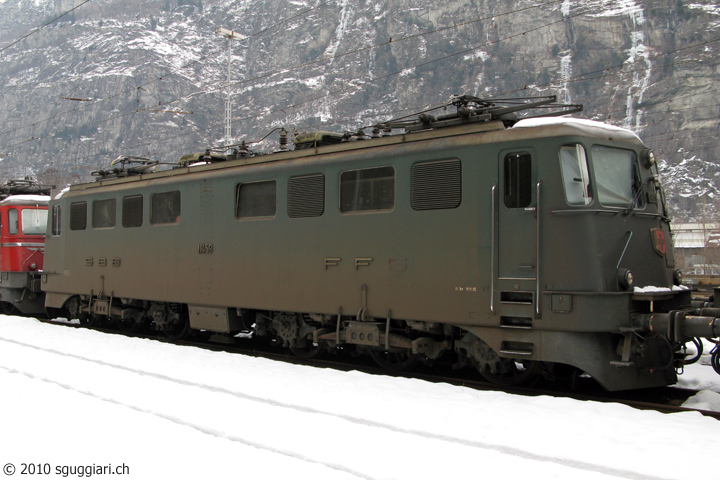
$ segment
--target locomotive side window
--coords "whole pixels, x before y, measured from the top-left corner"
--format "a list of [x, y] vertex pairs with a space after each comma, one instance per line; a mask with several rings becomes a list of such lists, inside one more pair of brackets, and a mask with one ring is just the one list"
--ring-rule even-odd
[[97, 200], [93, 202], [93, 213], [92, 222], [93, 228], [111, 228], [115, 227], [116, 221], [116, 199], [106, 199], [104, 200]]
[[504, 177], [505, 181], [504, 202], [506, 207], [511, 208], [524, 208], [530, 205], [532, 198], [532, 171], [531, 156], [527, 153], [512, 153], [505, 156], [504, 163]]
[[22, 232], [26, 235], [45, 235], [47, 228], [48, 211], [44, 209], [34, 208], [26, 208], [21, 211], [22, 225]]
[[461, 203], [461, 164], [459, 159], [439, 161], [423, 162], [414, 164], [411, 169], [411, 205], [414, 210], [456, 209]]
[[71, 203], [70, 212], [70, 230], [85, 230], [87, 225], [87, 202], [75, 202]]
[[[591, 149], [592, 162], [594, 169], [598, 198], [603, 205], [610, 206], [621, 206], [625, 207], [632, 202], [640, 186], [636, 166], [636, 156], [634, 151], [595, 145]], [[639, 207], [645, 205], [641, 196]]]
[[142, 226], [143, 220], [143, 195], [134, 195], [132, 196], [127, 196], [123, 198], [122, 225], [125, 228], [133, 228]]
[[395, 172], [393, 167], [380, 167], [358, 170], [350, 170], [341, 173], [340, 182], [340, 212], [377, 211], [390, 210], [394, 209], [395, 193]]
[[168, 192], [158, 193], [151, 195], [151, 216], [150, 221], [152, 225], [172, 224], [176, 224], [180, 222], [181, 208], [181, 196], [180, 191], [172, 191]]
[[18, 214], [17, 209], [8, 209], [8, 233], [11, 235], [15, 235], [19, 233]]
[[57, 236], [61, 235], [61, 205], [54, 205], [52, 212], [52, 232], [51, 232], [53, 236]]
[[291, 177], [288, 182], [288, 201], [287, 210], [289, 218], [315, 217], [322, 216], [324, 212], [325, 182], [325, 178], [323, 174]]
[[236, 191], [236, 218], [274, 217], [276, 213], [276, 180], [271, 180], [242, 184], [238, 184]]
[[589, 205], [592, 201], [592, 195], [590, 185], [590, 179], [585, 148], [579, 144], [560, 147], [559, 155], [561, 166], [564, 189], [567, 202], [571, 205]]

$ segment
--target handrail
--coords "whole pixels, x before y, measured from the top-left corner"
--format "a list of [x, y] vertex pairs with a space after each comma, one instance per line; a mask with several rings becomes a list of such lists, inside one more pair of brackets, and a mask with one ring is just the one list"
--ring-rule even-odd
[[491, 313], [495, 313], [494, 297], [495, 293], [495, 257], [496, 253], [495, 236], [495, 224], [496, 220], [495, 213], [495, 205], [497, 184], [493, 184], [491, 191], [492, 192], [491, 205], [491, 259], [490, 263], [491, 277], [490, 300], [490, 309]]
[[626, 252], [633, 234], [633, 232], [631, 231], [627, 231], [625, 235], [629, 234], [625, 246], [617, 263], [616, 268], [617, 269], [619, 268], [623, 258]]
[[538, 181], [536, 188], [536, 261], [536, 317], [540, 318], [540, 284], [541, 286], [540, 277], [540, 236], [541, 210], [540, 205], [542, 181]]
[[583, 213], [604, 214], [608, 214], [615, 215], [621, 212], [615, 210], [595, 209], [589, 209], [579, 208], [577, 209], [554, 210], [550, 213], [557, 214], [579, 214]]

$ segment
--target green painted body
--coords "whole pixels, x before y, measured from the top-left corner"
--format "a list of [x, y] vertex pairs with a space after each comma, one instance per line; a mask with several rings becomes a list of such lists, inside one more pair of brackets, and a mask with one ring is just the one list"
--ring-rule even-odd
[[[593, 144], [631, 149], [638, 158], [645, 147], [631, 132], [584, 125], [552, 125], [505, 129], [501, 122], [489, 122], [268, 155], [75, 186], [49, 205], [61, 207], [61, 234], [47, 236], [43, 284], [49, 308], [61, 308], [69, 297], [79, 295], [178, 303], [185, 305], [350, 316], [383, 321], [387, 318], [453, 325], [475, 334], [503, 356], [519, 355], [507, 346], [531, 346], [523, 358], [574, 365], [594, 376], [609, 389], [645, 387], [675, 382], [674, 371], [652, 374], [639, 367], [613, 367], [621, 328], [632, 326], [632, 313], [649, 311], [651, 302], [618, 285], [618, 268], [631, 269], [637, 286], [672, 287], [672, 250], [661, 256], [654, 250], [650, 229], [659, 228], [670, 238], [668, 224], [662, 221], [661, 203], [649, 197], [630, 213], [623, 207], [605, 207], [595, 198], [591, 205], [569, 205], [565, 198], [558, 152], [562, 145], [583, 144], [589, 153]], [[411, 207], [411, 167], [418, 162], [459, 159], [462, 173], [461, 203], [455, 208], [418, 211]], [[391, 165], [395, 172], [394, 207], [389, 212], [341, 213], [339, 203], [340, 176], [343, 171]], [[287, 211], [288, 178], [314, 174], [324, 174], [324, 213], [312, 218], [289, 218]], [[235, 207], [237, 184], [275, 179], [277, 209], [273, 218], [237, 219]], [[508, 208], [503, 200], [507, 184], [502, 160], [510, 153], [530, 154], [532, 161], [531, 204], [522, 208]], [[74, 231], [69, 228], [70, 203], [117, 198], [117, 220], [115, 228], [92, 228], [89, 209], [87, 230]], [[183, 210], [178, 224], [154, 225], [150, 223], [150, 194], [180, 190]], [[143, 225], [135, 229], [120, 226], [122, 198], [131, 195], [144, 195]], [[636, 166], [643, 183], [652, 179], [651, 170]]]

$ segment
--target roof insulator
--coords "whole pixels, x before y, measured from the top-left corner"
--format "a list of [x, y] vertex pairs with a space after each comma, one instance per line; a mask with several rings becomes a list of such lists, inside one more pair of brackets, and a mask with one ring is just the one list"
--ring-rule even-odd
[[280, 145], [280, 150], [283, 151], [287, 151], [288, 149], [288, 132], [283, 128], [281, 128], [280, 133], [279, 141]]

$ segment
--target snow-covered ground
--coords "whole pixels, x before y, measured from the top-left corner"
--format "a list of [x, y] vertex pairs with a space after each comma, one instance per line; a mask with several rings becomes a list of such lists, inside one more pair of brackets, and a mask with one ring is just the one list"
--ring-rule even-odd
[[[662, 414], [623, 406], [548, 397], [532, 398], [421, 381], [315, 368], [52, 325], [18, 317], [0, 316], [0, 462], [5, 474], [49, 471], [49, 478], [107, 477], [116, 473], [135, 479], [187, 478], [298, 479], [415, 479], [460, 478], [604, 479], [613, 478], [660, 479], [712, 478], [712, 456], [720, 447], [720, 423], [698, 413]], [[683, 384], [703, 386], [711, 407], [720, 407], [720, 377], [707, 366], [694, 366], [687, 371]]]

